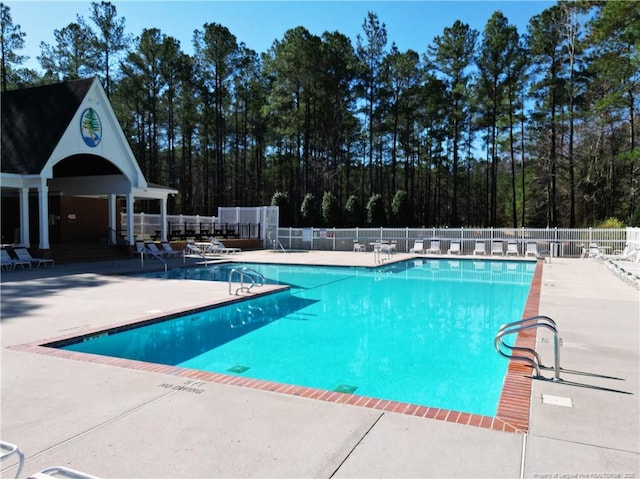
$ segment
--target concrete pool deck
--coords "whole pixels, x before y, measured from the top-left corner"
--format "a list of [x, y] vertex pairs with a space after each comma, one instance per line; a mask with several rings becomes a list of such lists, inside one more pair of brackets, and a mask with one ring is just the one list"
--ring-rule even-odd
[[[65, 466], [106, 478], [313, 477], [533, 477], [640, 477], [640, 346], [640, 292], [611, 273], [605, 265], [595, 260], [554, 258], [543, 266], [539, 313], [556, 319], [562, 342], [560, 349], [563, 383], [533, 381], [528, 434], [512, 433], [213, 382], [190, 380], [157, 371], [144, 371], [20, 351], [18, 346], [199, 306], [228, 298], [228, 285], [194, 281], [146, 280], [117, 274], [141, 270], [138, 260], [64, 265], [2, 274], [1, 357], [2, 393], [0, 439], [20, 446], [26, 457], [22, 478], [49, 466]], [[320, 252], [285, 254], [257, 250], [227, 257], [234, 260], [374, 266], [373, 254]], [[545, 364], [552, 363], [551, 337], [541, 330], [535, 344]], [[1, 462], [2, 477], [13, 477], [16, 470], [13, 458]], [[145, 269], [158, 268], [152, 261], [145, 261]], [[412, 257], [398, 253], [394, 259]]]

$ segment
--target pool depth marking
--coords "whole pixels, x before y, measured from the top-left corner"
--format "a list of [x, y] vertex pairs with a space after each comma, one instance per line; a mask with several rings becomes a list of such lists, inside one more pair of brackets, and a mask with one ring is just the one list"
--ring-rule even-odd
[[[48, 347], [42, 345], [72, 338], [74, 335], [47, 341], [7, 347], [13, 350], [42, 354], [57, 357], [171, 375], [196, 380], [238, 386], [325, 401], [371, 408], [388, 412], [392, 412], [480, 427], [507, 432], [523, 433], [528, 431], [532, 381], [532, 368], [524, 364], [509, 361], [496, 416], [494, 417], [363, 396], [348, 393], [280, 383], [275, 382], [219, 373], [214, 373], [127, 359], [83, 353]], [[538, 259], [522, 319], [538, 315], [542, 277], [543, 261]], [[515, 345], [531, 348], [535, 348], [536, 331], [519, 331]], [[100, 328], [96, 332], [104, 330]]]

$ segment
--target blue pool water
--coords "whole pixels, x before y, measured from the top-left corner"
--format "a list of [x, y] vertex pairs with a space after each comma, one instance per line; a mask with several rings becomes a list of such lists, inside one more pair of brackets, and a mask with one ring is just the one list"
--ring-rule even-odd
[[113, 356], [318, 388], [491, 416], [495, 415], [508, 362], [494, 351], [493, 338], [501, 324], [521, 319], [535, 267], [535, 263], [512, 261], [433, 260], [419, 259], [375, 268], [356, 268], [247, 264], [238, 263], [156, 273], [146, 276], [227, 281], [230, 269], [246, 266], [264, 274], [267, 283], [290, 284], [290, 290], [203, 311], [112, 334], [106, 333], [65, 345], [64, 349]]

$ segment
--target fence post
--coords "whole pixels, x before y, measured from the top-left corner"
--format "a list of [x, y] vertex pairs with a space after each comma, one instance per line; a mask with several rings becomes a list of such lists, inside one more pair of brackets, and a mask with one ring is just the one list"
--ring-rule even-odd
[[410, 228], [406, 227], [405, 234], [405, 252], [408, 252], [409, 250], [409, 229]]

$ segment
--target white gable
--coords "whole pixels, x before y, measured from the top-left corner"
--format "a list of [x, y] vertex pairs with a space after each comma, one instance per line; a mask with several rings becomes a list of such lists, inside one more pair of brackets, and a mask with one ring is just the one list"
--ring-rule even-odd
[[[90, 88], [42, 171], [42, 177], [53, 178], [53, 166], [68, 157], [81, 154], [97, 155], [114, 164], [122, 173], [132, 188], [146, 188], [148, 185], [135, 159], [104, 90], [98, 79], [94, 79]], [[100, 127], [96, 132], [95, 146], [85, 140], [83, 136], [82, 124], [83, 118], [88, 109], [92, 109], [99, 122]]]

